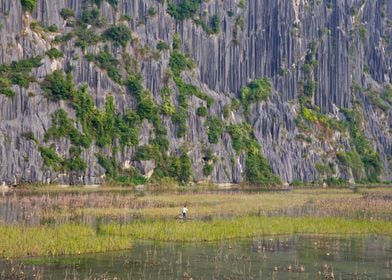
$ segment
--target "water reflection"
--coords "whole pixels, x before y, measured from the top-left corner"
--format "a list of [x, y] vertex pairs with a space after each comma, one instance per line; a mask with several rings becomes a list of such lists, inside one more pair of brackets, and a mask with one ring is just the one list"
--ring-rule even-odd
[[177, 243], [137, 242], [130, 251], [126, 251], [70, 257], [36, 259], [30, 259], [14, 262], [0, 261], [0, 269], [3, 279], [13, 273], [23, 272], [28, 279], [179, 279], [354, 279], [392, 279], [392, 243], [390, 238], [369, 236], [361, 237], [340, 237], [281, 236], [283, 237], [261, 237], [250, 240], [238, 240], [208, 243], [193, 243], [181, 244]]

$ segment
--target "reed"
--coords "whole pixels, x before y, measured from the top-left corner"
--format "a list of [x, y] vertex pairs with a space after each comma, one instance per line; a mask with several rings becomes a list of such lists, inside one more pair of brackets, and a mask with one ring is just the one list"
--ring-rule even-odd
[[224, 220], [215, 220], [210, 222], [200, 221], [170, 221], [159, 220], [153, 221], [135, 222], [125, 225], [111, 224], [103, 226], [103, 232], [110, 235], [117, 235], [128, 238], [147, 240], [192, 242], [203, 241], [212, 241], [239, 238], [251, 237], [261, 235], [303, 234], [334, 234], [338, 235], [353, 234], [372, 234], [392, 236], [392, 223], [383, 221], [375, 221], [353, 220], [338, 218], [326, 218], [304, 217], [295, 218], [285, 217], [264, 217], [249, 216]]
[[115, 235], [100, 232], [99, 228], [95, 229], [85, 225], [67, 224], [54, 227], [46, 226], [29, 227], [19, 226], [0, 226], [0, 234], [1, 238], [0, 247], [0, 256], [5, 258], [33, 256], [52, 256], [78, 254], [102, 252], [124, 249], [129, 249], [131, 246], [131, 239], [125, 236]]

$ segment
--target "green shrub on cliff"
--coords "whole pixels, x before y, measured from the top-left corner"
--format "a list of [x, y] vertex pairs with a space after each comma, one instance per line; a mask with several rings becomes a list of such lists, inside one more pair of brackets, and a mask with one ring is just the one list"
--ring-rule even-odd
[[192, 18], [196, 13], [199, 9], [202, 2], [202, 0], [183, 0], [176, 4], [174, 3], [169, 3], [168, 5], [167, 12], [173, 17], [177, 20], [182, 20], [190, 18]]
[[32, 12], [36, 6], [37, 2], [37, 0], [21, 0], [21, 4], [24, 11], [27, 11]]
[[131, 40], [131, 32], [128, 26], [127, 26], [123, 24], [118, 24], [120, 25], [114, 25], [109, 28], [104, 32], [103, 37], [112, 41], [116, 44], [120, 45], [123, 47], [125, 47], [127, 43]]

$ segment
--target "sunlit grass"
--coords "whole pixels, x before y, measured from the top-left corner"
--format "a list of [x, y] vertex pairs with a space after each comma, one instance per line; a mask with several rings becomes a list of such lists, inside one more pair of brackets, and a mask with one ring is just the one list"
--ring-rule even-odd
[[239, 194], [235, 193], [231, 194], [208, 193], [202, 194], [185, 194], [181, 195], [177, 194], [150, 195], [139, 199], [158, 202], [167, 206], [159, 208], [154, 207], [141, 209], [140, 214], [149, 217], [171, 217], [179, 214], [179, 210], [185, 202], [189, 207], [190, 215], [194, 217], [213, 216], [242, 216], [252, 214], [264, 214], [270, 211], [299, 207], [303, 206], [308, 202], [317, 199], [348, 198], [360, 198], [362, 194], [355, 194], [349, 190], [338, 190], [334, 191], [316, 190], [298, 190], [293, 192], [281, 193], [270, 193], [270, 192], [250, 194]]
[[392, 236], [392, 223], [381, 221], [350, 220], [338, 218], [321, 218], [303, 217], [299, 218], [279, 217], [254, 217], [250, 216], [225, 220], [217, 220], [209, 222], [199, 221], [167, 221], [159, 220], [153, 221], [137, 222], [124, 225], [111, 224], [103, 227], [103, 232], [113, 235], [118, 234], [125, 237], [131, 237], [135, 239], [167, 241], [180, 241], [185, 242], [208, 241], [251, 237], [259, 235], [305, 234], [375, 234]]
[[54, 256], [61, 255], [80, 254], [98, 252], [105, 252], [114, 250], [127, 249], [131, 248], [131, 239], [127, 237], [102, 233], [86, 225], [79, 225], [69, 224], [54, 227], [46, 226], [29, 227], [19, 226], [0, 226], [0, 257], [7, 257], [43, 256]]
[[[298, 233], [315, 234], [379, 234], [392, 236], [392, 224], [390, 220], [392, 213], [392, 188], [369, 189], [361, 188], [355, 191], [348, 189], [301, 189], [285, 192], [258, 192], [216, 191], [206, 190], [195, 192], [172, 191], [158, 194], [145, 192], [141, 194], [125, 191], [120, 187], [104, 187], [102, 193], [88, 190], [74, 193], [65, 193], [51, 192], [49, 188], [38, 194], [0, 197], [0, 202], [7, 203], [23, 209], [28, 209], [26, 216], [35, 215], [35, 223], [30, 227], [23, 225], [0, 225], [0, 256], [9, 257], [66, 255], [108, 251], [129, 248], [132, 240], [137, 239], [172, 241], [209, 241], [248, 237], [259, 235], [294, 234]], [[188, 206], [190, 219], [184, 223], [176, 218], [184, 204]], [[98, 222], [98, 227], [72, 223], [76, 222], [94, 225]], [[123, 225], [118, 224], [119, 220], [128, 222]], [[113, 224], [104, 224], [114, 220]], [[77, 190], [81, 187], [71, 187]], [[23, 220], [24, 225], [28, 220]]]

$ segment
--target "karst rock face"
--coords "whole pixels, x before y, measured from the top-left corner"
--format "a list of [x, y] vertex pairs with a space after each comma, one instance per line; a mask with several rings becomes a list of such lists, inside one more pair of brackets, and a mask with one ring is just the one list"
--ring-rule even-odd
[[[392, 1], [378, 0], [201, 0], [190, 16], [178, 20], [168, 12], [169, 1], [145, 0], [93, 1], [89, 0], [37, 0], [32, 9], [23, 8], [20, 0], [0, 0], [0, 64], [9, 65], [13, 62], [41, 56], [41, 64], [27, 72], [32, 78], [26, 87], [10, 81], [14, 96], [0, 95], [0, 181], [8, 184], [28, 182], [71, 184], [97, 184], [109, 180], [109, 167], [99, 159], [105, 156], [122, 175], [127, 169], [145, 177], [154, 177], [158, 164], [165, 166], [165, 159], [160, 164], [154, 156], [136, 156], [142, 147], [148, 148], [157, 134], [155, 122], [141, 116], [137, 123], [137, 143], [122, 146], [114, 135], [109, 144], [98, 145], [94, 136], [90, 144], [80, 148], [77, 156], [85, 165], [79, 168], [55, 167], [45, 161], [42, 148], [50, 149], [61, 159], [73, 158], [70, 149], [76, 145], [68, 136], [46, 137], [54, 123], [53, 115], [60, 109], [66, 112], [77, 132], [83, 133], [83, 126], [70, 98], [49, 98], [43, 86], [45, 79], [56, 70], [72, 75], [75, 91], [86, 85], [97, 111], [104, 111], [110, 95], [118, 115], [137, 111], [139, 101], [123, 81], [137, 72], [141, 74], [144, 91], [148, 91], [158, 113], [160, 125], [166, 130], [167, 145], [160, 153], [183, 162], [181, 155], [189, 159], [191, 173], [190, 180], [220, 183], [236, 183], [247, 181], [247, 147], [236, 149], [228, 126], [248, 124], [251, 129], [248, 136], [256, 140], [272, 171], [286, 184], [294, 181], [319, 182], [340, 178], [349, 182], [372, 179], [391, 181], [392, 139], [391, 135], [392, 117]], [[187, 94], [185, 114], [178, 116], [186, 120], [173, 121], [173, 115], [162, 113], [160, 108], [164, 102], [162, 88], [168, 87], [175, 115], [182, 101], [175, 75], [186, 84], [191, 84], [204, 95]], [[240, 90], [261, 78], [266, 78], [271, 88], [267, 98], [254, 100], [245, 106]], [[122, 45], [101, 36], [114, 24], [128, 26], [132, 39]], [[121, 79], [116, 81], [95, 56], [104, 50], [113, 57]], [[186, 55], [195, 65], [174, 75], [170, 62], [174, 52]], [[81, 47], [79, 34], [82, 27], [97, 36], [97, 40]], [[217, 140], [210, 140], [214, 128], [210, 120], [219, 120]], [[374, 176], [369, 175], [367, 167], [377, 160], [379, 169]], [[52, 47], [60, 50], [63, 55], [50, 58], [47, 53]], [[81, 24], [83, 14], [94, 10], [98, 12]], [[185, 133], [178, 135], [179, 121], [185, 123]], [[206, 117], [197, 113], [199, 107], [208, 108]], [[171, 7], [179, 7], [184, 1], [172, 1]], [[75, 14], [63, 17], [61, 11], [71, 11]], [[166, 46], [157, 51], [158, 42], [165, 42]], [[73, 34], [66, 40], [57, 39], [69, 33]], [[214, 99], [208, 107], [205, 96]], [[173, 40], [179, 43], [177, 50], [173, 50]], [[102, 23], [94, 24], [96, 18], [101, 18]], [[357, 116], [353, 122], [349, 114]], [[131, 62], [125, 62], [124, 53]]]

